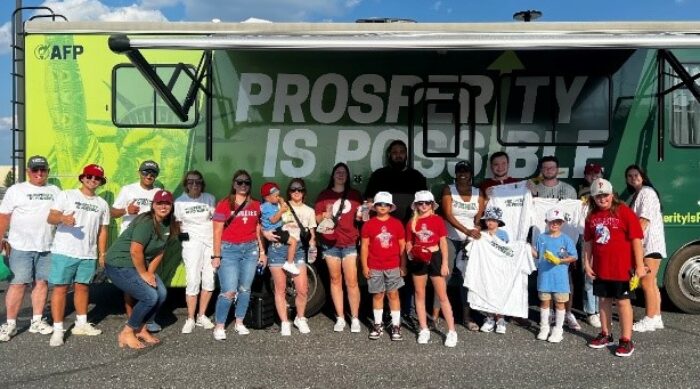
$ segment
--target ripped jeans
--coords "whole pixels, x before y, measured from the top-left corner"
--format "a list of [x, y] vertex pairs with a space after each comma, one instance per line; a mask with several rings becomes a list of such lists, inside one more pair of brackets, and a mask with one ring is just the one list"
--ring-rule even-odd
[[215, 320], [217, 324], [225, 324], [232, 304], [235, 296], [236, 305], [235, 310], [235, 317], [238, 319], [244, 319], [250, 300], [250, 289], [255, 276], [256, 268], [259, 258], [258, 242], [255, 240], [246, 243], [236, 244], [222, 242], [221, 253], [222, 257], [220, 266], [218, 270], [218, 275], [220, 287], [220, 292], [217, 300], [215, 314]]

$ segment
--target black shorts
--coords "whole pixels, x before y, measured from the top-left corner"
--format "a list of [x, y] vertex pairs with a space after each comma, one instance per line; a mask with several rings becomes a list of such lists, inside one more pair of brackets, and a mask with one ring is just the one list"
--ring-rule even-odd
[[635, 292], [629, 290], [629, 281], [609, 281], [597, 279], [593, 281], [593, 294], [598, 297], [607, 298], [611, 298], [619, 300], [635, 298]]
[[431, 277], [441, 276], [442, 255], [439, 249], [438, 251], [434, 252], [429, 263], [424, 262], [417, 260], [410, 260], [407, 267], [410, 273], [418, 276], [427, 275]]
[[654, 252], [644, 255], [645, 260], [646, 258], [658, 260], [664, 259], [660, 253], [656, 252]]

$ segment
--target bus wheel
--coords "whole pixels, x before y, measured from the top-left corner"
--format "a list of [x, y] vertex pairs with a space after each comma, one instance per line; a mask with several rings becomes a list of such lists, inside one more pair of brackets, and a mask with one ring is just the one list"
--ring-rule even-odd
[[664, 275], [664, 282], [666, 291], [670, 299], [677, 308], [687, 313], [700, 313], [700, 245], [694, 245], [683, 248], [670, 259]]
[[[323, 308], [326, 299], [324, 286], [320, 279], [318, 271], [315, 266], [311, 264], [307, 264], [308, 292], [307, 303], [305, 311], [305, 317], [311, 317], [315, 315]], [[288, 275], [287, 280], [285, 293], [288, 307], [293, 311], [296, 307], [295, 299], [296, 297], [296, 291], [292, 277]], [[274, 282], [270, 284], [274, 290]]]

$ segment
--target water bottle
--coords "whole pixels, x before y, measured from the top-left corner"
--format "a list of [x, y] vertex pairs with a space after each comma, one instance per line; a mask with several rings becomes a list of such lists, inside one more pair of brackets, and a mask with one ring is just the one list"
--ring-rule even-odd
[[256, 269], [256, 273], [258, 276], [262, 276], [264, 272], [264, 267], [263, 263], [259, 262]]
[[307, 257], [308, 263], [312, 264], [316, 261], [318, 252], [316, 246], [309, 246]]
[[366, 201], [362, 204], [361, 209], [361, 218], [363, 222], [367, 222], [370, 218], [370, 209], [369, 205], [367, 201]]

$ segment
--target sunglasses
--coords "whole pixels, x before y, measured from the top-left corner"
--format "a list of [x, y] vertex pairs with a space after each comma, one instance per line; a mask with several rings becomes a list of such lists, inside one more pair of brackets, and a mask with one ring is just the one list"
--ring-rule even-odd
[[31, 168], [30, 171], [34, 173], [39, 172], [48, 172], [48, 169], [46, 168]]
[[83, 177], [89, 180], [96, 180], [101, 181], [102, 179], [102, 177], [101, 176], [91, 175], [84, 175]]
[[416, 204], [417, 206], [432, 205], [432, 202], [428, 201], [418, 201], [413, 204]]
[[201, 186], [203, 182], [203, 180], [195, 179], [187, 179], [186, 182], [187, 185], [197, 185]]
[[150, 170], [145, 170], [147, 171], [141, 171], [140, 174], [145, 177], [151, 176], [152, 177], [158, 177], [158, 173], [154, 171]]
[[390, 207], [393, 205], [389, 203], [380, 202], [382, 203], [375, 203], [374, 206], [377, 207]]
[[302, 193], [306, 190], [305, 189], [304, 187], [292, 187], [288, 190], [292, 193], [298, 192]]
[[251, 186], [252, 182], [251, 180], [234, 180], [235, 184], [240, 185], [238, 186], [243, 186], [243, 185], [247, 186]]

